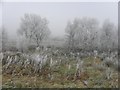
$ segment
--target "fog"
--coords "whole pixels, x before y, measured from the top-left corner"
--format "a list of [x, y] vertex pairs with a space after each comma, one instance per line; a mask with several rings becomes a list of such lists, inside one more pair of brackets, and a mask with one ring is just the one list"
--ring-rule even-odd
[[[49, 2], [45, 3], [41, 2], [37, 3], [29, 2], [30, 3], [26, 2], [22, 3], [23, 2], [18, 3], [12, 2], [5, 2], [7, 3], [2, 3], [3, 6], [2, 9], [4, 11], [0, 12], [4, 16], [0, 18], [0, 20], [1, 21], [2, 21], [1, 19], [3, 19], [3, 25], [4, 24], [11, 37], [16, 35], [16, 32], [20, 25], [21, 17], [23, 17], [25, 13], [31, 13], [39, 15], [42, 17], [46, 17], [49, 22], [49, 27], [52, 33], [51, 34], [51, 35], [57, 37], [55, 36], [63, 37], [64, 35], [65, 28], [67, 24], [68, 21], [72, 21], [73, 19], [77, 17], [77, 18], [86, 17], [92, 17], [97, 19], [100, 23], [100, 24], [106, 19], [110, 19], [110, 21], [116, 24], [117, 24], [118, 16], [117, 7], [118, 9], [117, 1], [116, 3], [110, 2], [103, 2], [99, 3], [95, 2], [86, 2], [88, 3], [80, 2], [71, 3], [69, 2], [59, 2], [61, 3], [53, 2]], [[1, 5], [0, 3], [0, 7], [1, 9]], [[0, 23], [1, 24], [2, 22], [0, 22]]]
[[20, 3], [11, 2], [5, 3], [0, 4], [0, 24], [4, 23], [2, 28], [1, 26], [0, 39], [0, 61], [2, 70], [0, 70], [0, 76], [2, 76], [2, 87], [5, 88], [57, 88], [55, 87], [62, 88], [98, 88], [102, 87], [107, 88], [118, 88], [118, 74], [120, 71], [119, 59], [118, 58], [120, 54], [118, 52], [118, 27], [117, 29], [118, 21], [118, 3], [106, 2], [85, 2], [87, 3], [79, 2], [68, 2], [59, 2], [35, 3], [31, 2], [27, 3]]

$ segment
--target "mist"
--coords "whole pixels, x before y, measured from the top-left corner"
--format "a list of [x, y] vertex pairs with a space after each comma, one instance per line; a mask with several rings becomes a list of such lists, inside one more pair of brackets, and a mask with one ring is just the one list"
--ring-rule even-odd
[[[3, 16], [0, 19], [0, 21], [4, 21], [3, 22], [3, 24], [6, 28], [11, 38], [12, 38], [17, 35], [16, 33], [18, 29], [20, 26], [21, 21], [21, 17], [23, 17], [25, 13], [31, 13], [39, 15], [44, 18], [45, 16], [49, 22], [49, 27], [52, 33], [51, 32], [51, 36], [57, 37], [55, 36], [62, 37], [65, 35], [65, 28], [67, 24], [68, 21], [72, 21], [73, 19], [77, 17], [77, 18], [86, 17], [92, 17], [97, 19], [98, 21], [99, 19], [100, 25], [106, 19], [110, 19], [110, 21], [117, 25], [118, 16], [117, 7], [118, 7], [117, 3], [109, 2], [100, 2], [102, 3], [94, 2], [86, 2], [88, 3], [80, 2], [76, 2], [72, 3], [68, 2], [59, 2], [61, 3], [55, 2], [46, 2], [48, 3], [40, 2], [39, 3], [23, 2], [18, 3], [12, 2], [7, 2], [2, 4], [3, 7], [1, 8], [1, 4], [0, 7], [3, 11], [1, 12]], [[2, 23], [2, 22], [0, 22], [1, 25]]]
[[2, 76], [2, 87], [5, 88], [66, 88], [101, 88], [99, 87], [108, 88], [118, 88], [118, 74], [120, 71], [120, 65], [118, 59], [120, 55], [118, 52], [118, 26], [117, 28], [118, 22], [118, 3], [108, 2], [85, 2], [87, 3], [79, 2], [47, 2], [36, 3], [32, 2], [28, 2], [20, 3], [11, 2], [7, 3], [1, 3], [0, 6], [0, 26], [1, 24], [0, 33], [0, 76]]

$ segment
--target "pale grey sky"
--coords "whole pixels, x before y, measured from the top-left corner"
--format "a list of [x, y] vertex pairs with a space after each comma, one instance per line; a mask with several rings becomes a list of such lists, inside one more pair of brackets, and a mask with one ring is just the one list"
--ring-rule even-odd
[[83, 17], [92, 17], [97, 19], [99, 20], [101, 24], [105, 19], [110, 19], [110, 21], [116, 24], [117, 24], [118, 18], [118, 3], [116, 2], [112, 3], [114, 2], [45, 2], [47, 3], [41, 2], [37, 3], [29, 2], [17, 2], [19, 3], [11, 2], [6, 2], [8, 3], [3, 3], [3, 14], [2, 12], [3, 18], [3, 23], [6, 27], [9, 32], [10, 35], [15, 35], [17, 29], [19, 28], [20, 24], [20, 18], [23, 17], [25, 13], [31, 13], [39, 15], [42, 17], [46, 17], [48, 19], [49, 23], [49, 27], [52, 33], [52, 35], [57, 36], [63, 36], [66, 25], [69, 20], [71, 21], [72, 20], [76, 17], [80, 18]]

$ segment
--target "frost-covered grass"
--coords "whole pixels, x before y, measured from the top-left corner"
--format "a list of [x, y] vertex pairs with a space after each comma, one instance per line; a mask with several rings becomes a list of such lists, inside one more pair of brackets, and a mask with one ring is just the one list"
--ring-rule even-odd
[[[49, 88], [57, 88], [55, 87], [62, 88], [68, 88], [66, 87], [75, 88], [96, 88], [103, 87], [107, 88], [114, 87], [118, 87], [118, 71], [112, 67], [108, 67], [105, 62], [102, 61], [101, 58], [96, 57], [92, 56], [78, 57], [81, 55], [76, 56], [73, 54], [74, 55], [69, 55], [57, 53], [50, 53], [44, 52], [44, 53], [24, 54], [22, 53], [16, 57], [15, 58], [16, 54], [11, 56], [15, 57], [14, 58], [10, 58], [4, 63], [3, 68], [3, 88], [10, 87], [14, 88], [15, 87], [30, 87]], [[9, 57], [5, 58], [8, 59], [8, 58]], [[12, 55], [7, 55], [10, 56]]]

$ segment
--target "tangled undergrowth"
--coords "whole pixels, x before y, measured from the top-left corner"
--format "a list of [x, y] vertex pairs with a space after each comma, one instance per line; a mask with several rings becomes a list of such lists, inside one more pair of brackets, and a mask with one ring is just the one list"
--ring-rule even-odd
[[67, 87], [74, 88], [96, 88], [103, 87], [108, 88], [112, 87], [117, 88], [118, 86], [118, 81], [117, 58], [116, 60], [115, 56], [109, 57], [104, 58], [104, 57], [103, 53], [95, 56], [96, 55], [90, 55], [90, 54], [84, 57], [81, 57], [80, 53], [75, 54], [75, 53], [66, 54], [62, 54], [57, 50], [53, 53], [46, 52], [32, 53], [34, 54], [26, 53], [15, 52], [15, 53], [10, 52], [4, 53], [4, 55], [2, 61], [2, 67], [3, 83], [2, 87], [4, 88], [9, 87], [13, 88], [17, 87], [21, 88], [28, 87], [50, 88], [69, 88]]

